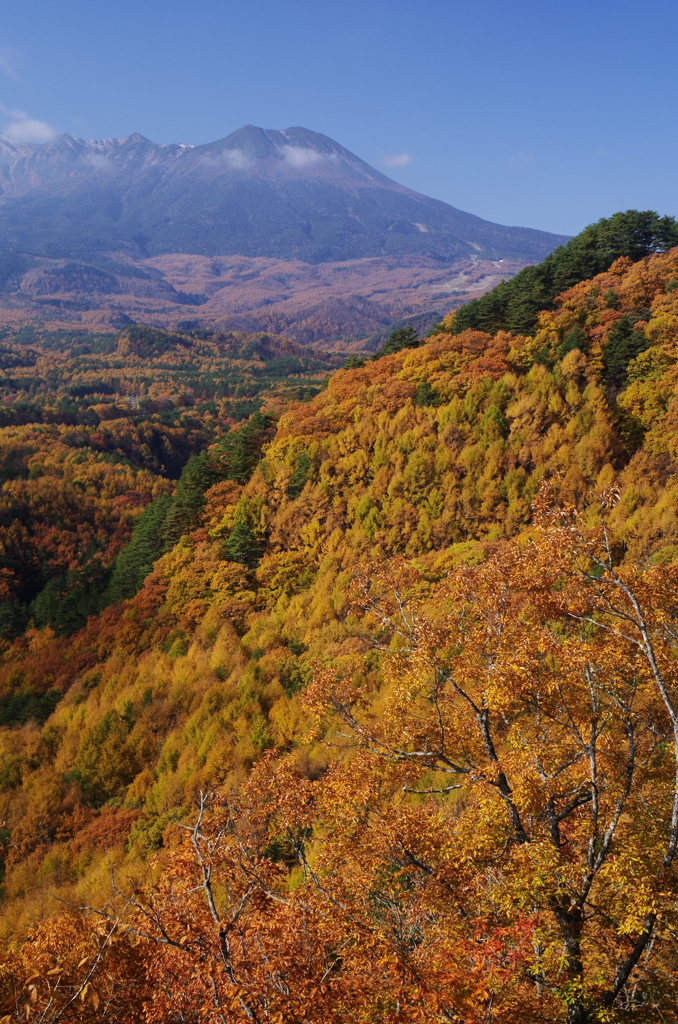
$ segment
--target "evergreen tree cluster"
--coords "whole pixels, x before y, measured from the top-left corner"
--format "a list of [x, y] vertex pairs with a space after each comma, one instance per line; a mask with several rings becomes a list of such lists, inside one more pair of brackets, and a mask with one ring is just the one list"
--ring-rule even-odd
[[384, 356], [393, 354], [408, 348], [415, 348], [420, 346], [422, 342], [414, 328], [410, 326], [396, 329], [390, 335], [381, 350], [375, 353], [371, 359], [375, 360]]
[[120, 552], [113, 565], [109, 584], [104, 597], [104, 605], [113, 604], [132, 597], [139, 591], [145, 578], [152, 570], [154, 563], [165, 549], [167, 543], [165, 526], [174, 503], [167, 495], [162, 495], [147, 507], [136, 522], [130, 543]]
[[244, 484], [249, 478], [260, 458], [262, 446], [267, 438], [272, 422], [270, 418], [257, 411], [249, 419], [247, 423], [237, 430], [229, 432], [210, 453], [209, 466], [221, 479], [229, 479]]
[[293, 500], [299, 497], [309, 477], [311, 471], [312, 465], [311, 459], [308, 453], [302, 452], [298, 457], [296, 461], [295, 468], [290, 478], [288, 485], [288, 496]]
[[[82, 567], [51, 578], [33, 601], [30, 610], [38, 627], [50, 626], [57, 634], [70, 635], [84, 626], [89, 616], [97, 614], [108, 606], [135, 597], [158, 558], [173, 547], [179, 539], [199, 526], [206, 501], [206, 491], [220, 480], [230, 479], [243, 484], [249, 479], [261, 455], [261, 450], [272, 422], [257, 411], [243, 427], [229, 432], [215, 449], [192, 455], [188, 460], [177, 483], [174, 497], [161, 495], [146, 508], [136, 521], [130, 541], [118, 554], [111, 566], [104, 566], [99, 556], [94, 556]], [[235, 524], [225, 548], [226, 557], [254, 569], [260, 555], [260, 546], [252, 525], [252, 514], [247, 501], [238, 505]]]
[[678, 245], [678, 222], [671, 216], [660, 217], [656, 212], [629, 210], [598, 221], [554, 251], [539, 265], [526, 267], [513, 278], [501, 284], [485, 295], [469, 302], [456, 312], [451, 330], [456, 335], [469, 328], [490, 333], [502, 330], [515, 334], [531, 334], [536, 329], [539, 311], [554, 309], [554, 299], [561, 293], [579, 283], [607, 270], [617, 258], [624, 256], [634, 261]]
[[636, 329], [636, 325], [639, 321], [649, 320], [651, 316], [650, 311], [635, 311], [637, 312], [624, 314], [621, 319], [615, 322], [610, 330], [603, 354], [604, 375], [607, 385], [616, 388], [622, 388], [627, 384], [629, 363], [649, 346], [644, 331]]
[[240, 563], [252, 571], [256, 568], [262, 553], [262, 546], [256, 534], [252, 504], [248, 499], [244, 498], [237, 505], [234, 525], [224, 547], [224, 554], [229, 561]]
[[32, 607], [33, 617], [37, 626], [42, 628], [48, 625], [58, 634], [70, 635], [85, 625], [89, 616], [97, 614], [102, 606], [102, 598], [106, 590], [110, 576], [110, 568], [104, 566], [99, 557], [93, 557], [83, 566], [50, 579], [34, 601]]
[[189, 457], [177, 485], [175, 495], [163, 521], [161, 529], [163, 550], [171, 548], [181, 536], [194, 530], [199, 524], [201, 514], [206, 504], [205, 493], [221, 477], [214, 467], [210, 465], [207, 451]]
[[[383, 347], [375, 352], [369, 359], [374, 362], [385, 356], [394, 354], [408, 348], [417, 348], [423, 343], [413, 326], [396, 328], [389, 336]], [[361, 357], [350, 354], [343, 365], [343, 369], [357, 369], [367, 364], [367, 357]]]

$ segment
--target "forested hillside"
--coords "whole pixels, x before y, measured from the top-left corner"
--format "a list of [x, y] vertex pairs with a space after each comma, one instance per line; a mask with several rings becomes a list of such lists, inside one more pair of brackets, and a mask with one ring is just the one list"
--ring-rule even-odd
[[[654, 227], [639, 260], [605, 250], [606, 269], [551, 298], [524, 334], [513, 321], [485, 331], [463, 324], [480, 306], [449, 315], [425, 341], [332, 372], [327, 360], [298, 365], [298, 381], [270, 382], [254, 409], [232, 394], [207, 395], [224, 373], [219, 339], [128, 330], [115, 338], [117, 395], [81, 409], [87, 354], [43, 355], [11, 376], [68, 375], [71, 399], [30, 399], [42, 419], [21, 420], [28, 397], [6, 402], [2, 543], [5, 638], [0, 666], [0, 775], [4, 851], [2, 999], [6, 1020], [358, 1022], [675, 1021], [678, 971], [675, 858], [678, 847], [678, 604], [678, 251], [669, 219]], [[190, 404], [179, 401], [186, 346], [202, 353]], [[276, 366], [232, 338], [253, 380]]]
[[[0, 341], [0, 445], [3, 487], [0, 497], [0, 638], [10, 640], [24, 630], [32, 616], [39, 626], [68, 620], [70, 630], [81, 625], [120, 589], [110, 579], [115, 557], [130, 536], [135, 519], [154, 499], [168, 498], [188, 461], [267, 402], [273, 409], [290, 395], [309, 398], [322, 387], [333, 360], [279, 338], [207, 332], [169, 333], [134, 325], [113, 336], [25, 329]], [[68, 592], [68, 610], [55, 611], [59, 596]], [[203, 456], [189, 463], [189, 474], [202, 465]]]

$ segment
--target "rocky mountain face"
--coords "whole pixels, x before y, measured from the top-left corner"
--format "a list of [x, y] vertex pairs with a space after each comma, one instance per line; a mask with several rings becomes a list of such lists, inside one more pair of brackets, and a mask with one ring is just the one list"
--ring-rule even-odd
[[205, 323], [222, 321], [255, 330], [281, 328], [303, 342], [350, 342], [372, 336], [399, 319], [430, 314], [429, 321], [470, 295], [482, 292], [527, 264], [539, 261], [565, 238], [531, 229], [496, 225], [415, 192], [389, 179], [327, 136], [301, 128], [276, 131], [247, 126], [220, 140], [204, 146], [156, 145], [137, 133], [125, 139], [83, 141], [64, 135], [45, 145], [19, 144], [0, 136], [0, 321], [39, 314], [59, 321], [115, 323], [141, 321], [169, 327], [190, 315]]

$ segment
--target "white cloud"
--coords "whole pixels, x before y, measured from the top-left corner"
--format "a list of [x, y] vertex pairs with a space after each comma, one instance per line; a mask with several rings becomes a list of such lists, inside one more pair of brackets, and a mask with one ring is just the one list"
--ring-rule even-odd
[[238, 147], [230, 149], [225, 149], [215, 156], [205, 156], [202, 162], [209, 166], [218, 167], [225, 165], [230, 169], [239, 170], [244, 170], [250, 168], [254, 162]]
[[223, 152], [223, 160], [233, 169], [246, 169], [250, 167], [252, 162], [241, 149], [236, 147]]
[[303, 168], [314, 164], [323, 159], [323, 155], [315, 150], [307, 147], [291, 146], [283, 146], [281, 149], [285, 160], [293, 167], [298, 168]]
[[10, 47], [0, 47], [0, 70], [9, 78], [15, 80], [19, 80], [18, 69], [22, 56], [19, 52]]
[[410, 153], [404, 152], [399, 154], [386, 154], [383, 159], [384, 165], [388, 167], [403, 167], [412, 163], [414, 158]]
[[2, 132], [7, 138], [20, 143], [45, 143], [56, 137], [57, 131], [46, 122], [31, 118], [26, 112], [17, 110], [8, 110], [0, 105], [0, 110], [11, 119]]
[[84, 162], [92, 167], [92, 168], [106, 172], [112, 172], [115, 168], [108, 159], [102, 154], [94, 152], [88, 152], [84, 158]]

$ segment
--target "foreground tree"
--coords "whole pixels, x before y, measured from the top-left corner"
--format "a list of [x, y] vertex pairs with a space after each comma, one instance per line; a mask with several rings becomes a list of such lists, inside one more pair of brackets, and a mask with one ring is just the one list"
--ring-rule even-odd
[[[678, 830], [678, 567], [617, 565], [604, 526], [587, 532], [573, 509], [554, 509], [544, 497], [538, 503], [535, 532], [477, 567], [462, 567], [435, 584], [404, 562], [356, 580], [354, 630], [368, 648], [345, 676], [321, 667], [303, 697], [336, 755], [329, 768], [309, 778], [293, 757], [266, 756], [254, 770], [238, 799], [202, 798], [199, 814], [151, 884], [117, 884], [107, 906], [84, 909], [103, 949], [74, 967], [62, 1016], [42, 1015], [45, 1024], [92, 1009], [82, 996], [95, 954], [101, 976], [136, 978], [145, 1021], [301, 1023], [458, 1021], [465, 1024], [529, 1022], [676, 1021], [678, 997], [678, 884], [675, 871]], [[7, 1022], [27, 1019], [15, 984], [6, 989]], [[106, 1019], [129, 1021], [109, 994]], [[42, 981], [34, 1001], [52, 1013], [49, 991]], [[4, 976], [37, 985], [6, 961]], [[46, 961], [40, 977], [52, 978], [60, 964]]]
[[[330, 707], [363, 751], [337, 772], [350, 786], [351, 802], [344, 801], [331, 839], [335, 857], [343, 833], [348, 863], [358, 847], [374, 893], [377, 879], [391, 876], [385, 900], [419, 928], [410, 956], [449, 1017], [467, 1020], [565, 1020], [574, 1024], [610, 1019], [675, 1020], [678, 973], [675, 858], [678, 838], [677, 568], [616, 567], [604, 527], [586, 537], [574, 510], [552, 510], [544, 500], [537, 509], [541, 526], [531, 544], [517, 544], [485, 566], [459, 571], [432, 594], [422, 597], [425, 582], [407, 566], [362, 580], [358, 600], [375, 649], [382, 652], [388, 685], [376, 705], [347, 679], [321, 672], [306, 700], [320, 713]], [[481, 948], [484, 987], [467, 996]], [[406, 795], [399, 805], [392, 800], [397, 786]]]
[[67, 913], [56, 919], [42, 922], [18, 951], [4, 953], [0, 965], [0, 1021], [4, 1024], [57, 1024], [76, 1021], [80, 1024], [101, 1024], [106, 1021], [124, 1021], [128, 1024], [142, 1024], [142, 998], [146, 991], [143, 966], [143, 950], [134, 946], [116, 919], [108, 921], [85, 919], [81, 914]]

